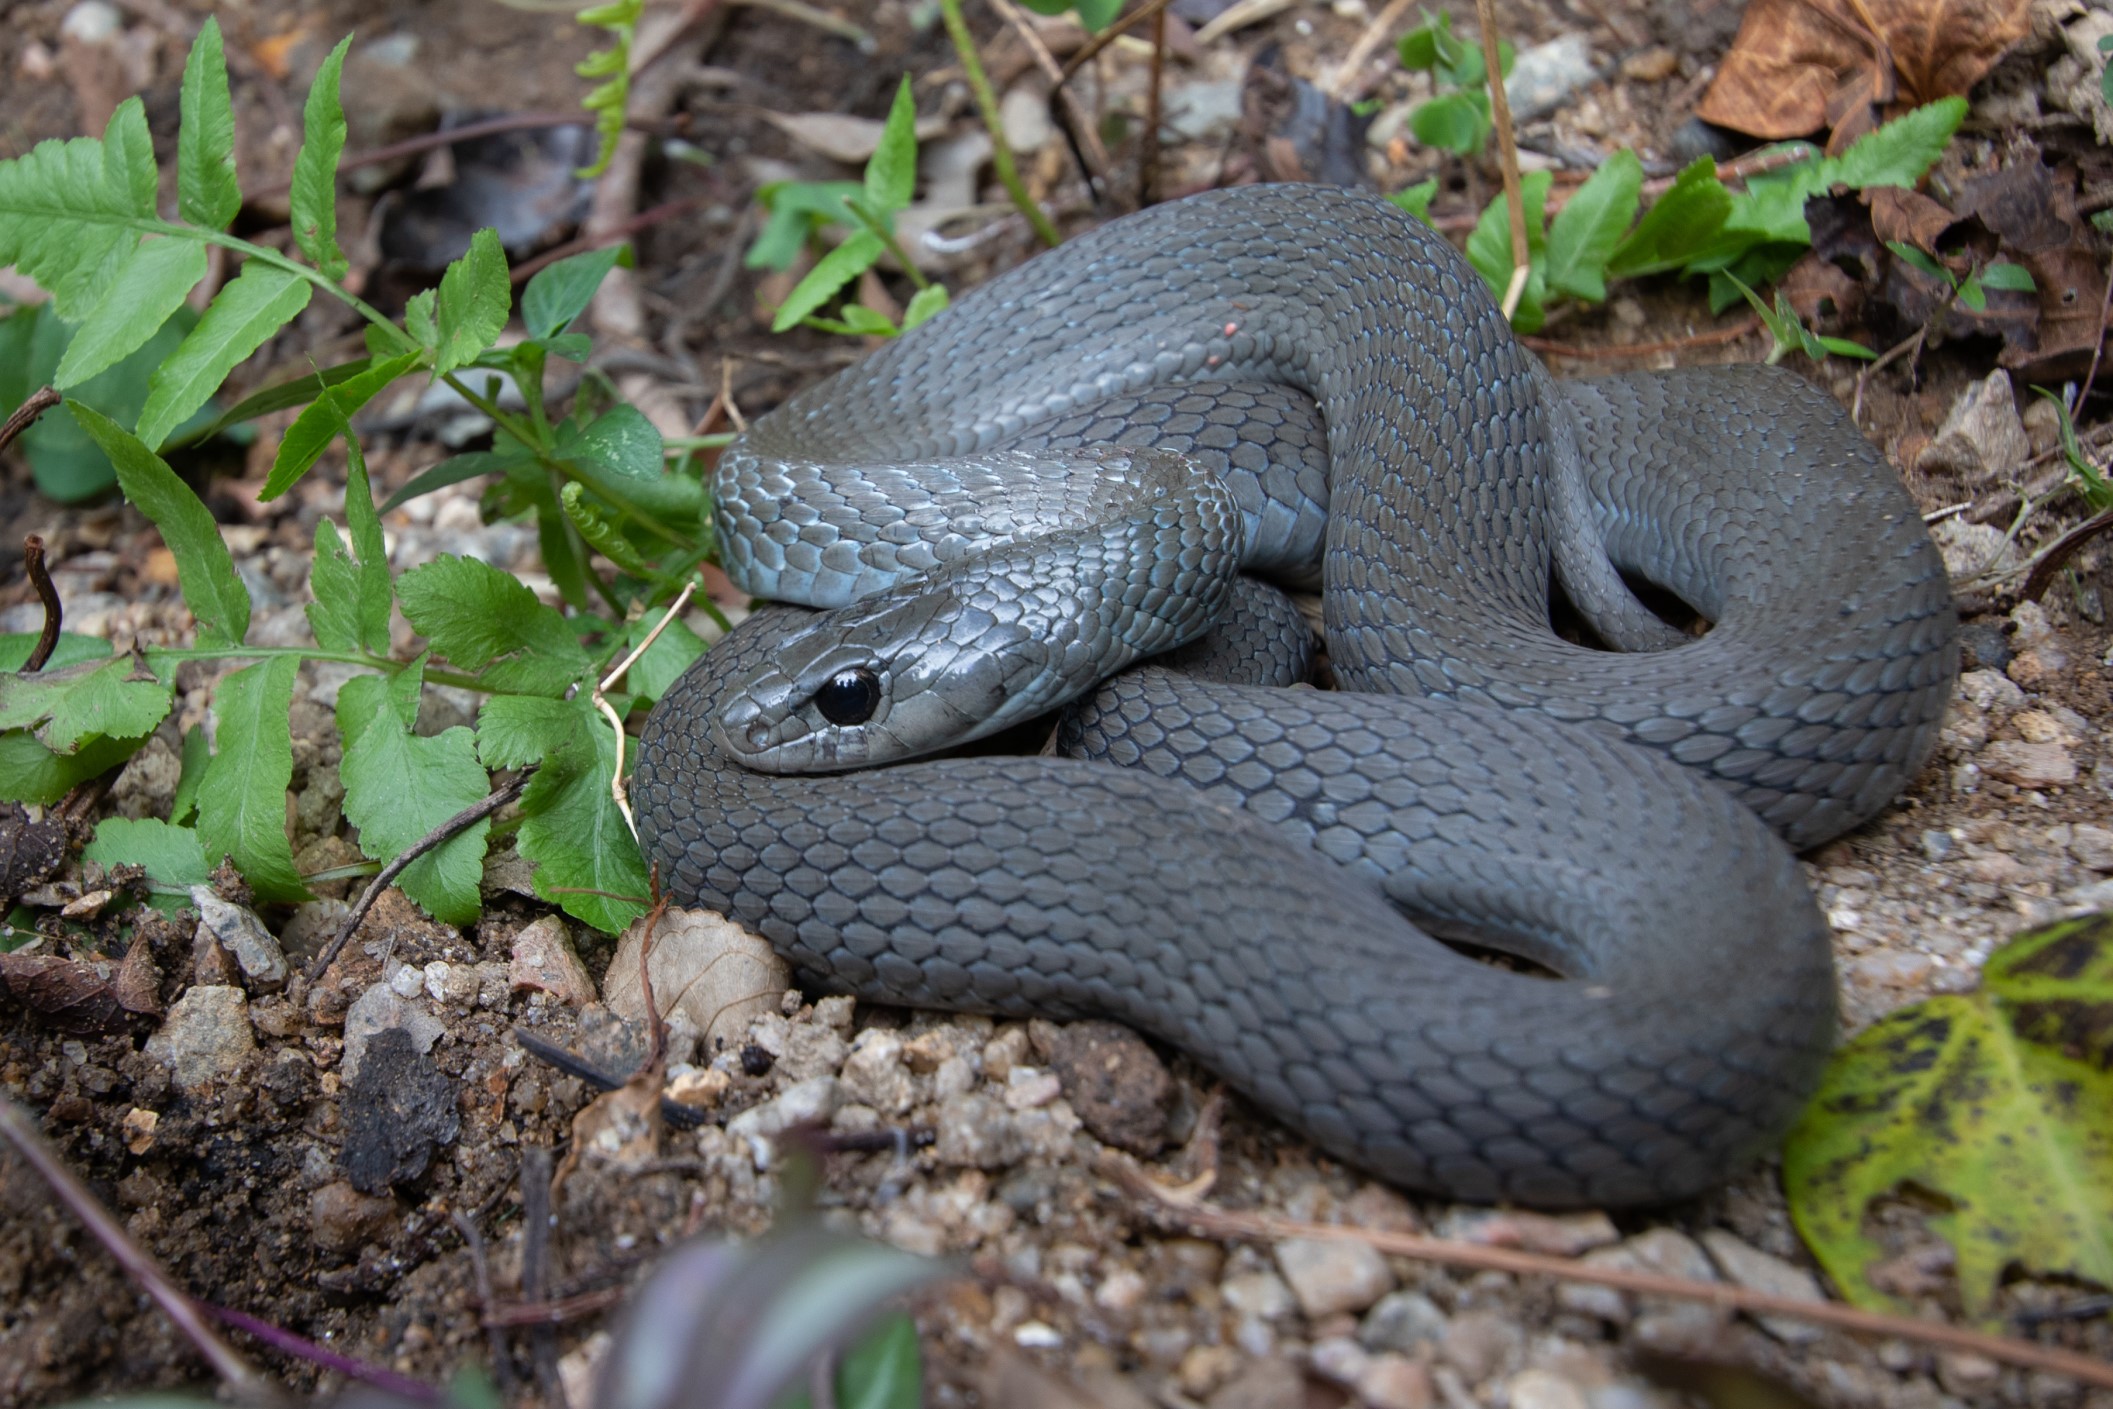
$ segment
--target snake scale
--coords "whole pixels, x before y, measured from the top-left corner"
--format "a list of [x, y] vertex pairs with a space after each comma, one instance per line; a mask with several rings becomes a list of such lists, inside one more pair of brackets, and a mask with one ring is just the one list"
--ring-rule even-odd
[[[713, 484], [724, 558], [742, 589], [831, 611], [760, 610], [669, 691], [647, 723], [634, 790], [643, 841], [671, 893], [759, 929], [811, 983], [890, 1004], [1121, 1021], [1190, 1054], [1321, 1147], [1402, 1186], [1466, 1199], [1605, 1206], [1682, 1198], [1730, 1175], [1783, 1130], [1813, 1086], [1836, 1030], [1829, 935], [1791, 857], [1884, 808], [1927, 758], [1958, 665], [1944, 568], [1897, 479], [1829, 399], [1775, 368], [1717, 368], [1557, 384], [1516, 340], [1472, 269], [1443, 241], [1378, 198], [1328, 187], [1280, 185], [1213, 192], [1112, 222], [980, 287], [942, 315], [759, 420], [723, 458]], [[1235, 569], [1311, 577], [1318, 559], [1331, 690], [1282, 689], [1306, 664], [1266, 623], [1288, 609]], [[1057, 733], [1063, 757], [923, 756], [1074, 700]], [[1713, 624], [1699, 639], [1676, 634], [1632, 597], [1622, 575], [1657, 583]], [[1554, 581], [1581, 615], [1614, 650], [1572, 643], [1550, 627]], [[1551, 972], [1483, 963], [1451, 942], [1466, 939]]]

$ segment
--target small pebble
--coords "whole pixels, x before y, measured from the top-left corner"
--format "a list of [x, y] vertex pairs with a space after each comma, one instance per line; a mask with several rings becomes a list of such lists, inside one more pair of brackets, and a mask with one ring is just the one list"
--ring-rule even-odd
[[1507, 1383], [1506, 1392], [1512, 1409], [1592, 1409], [1592, 1402], [1585, 1390], [1568, 1379], [1546, 1370], [1530, 1369], [1513, 1376]]
[[1305, 1315], [1312, 1320], [1338, 1312], [1361, 1312], [1394, 1288], [1394, 1277], [1383, 1256], [1366, 1243], [1352, 1241], [1293, 1239], [1278, 1243], [1274, 1249], [1276, 1262]]
[[1265, 1319], [1279, 1319], [1292, 1313], [1297, 1304], [1284, 1280], [1268, 1270], [1239, 1274], [1229, 1277], [1221, 1284], [1220, 1293], [1228, 1307], [1238, 1313]]

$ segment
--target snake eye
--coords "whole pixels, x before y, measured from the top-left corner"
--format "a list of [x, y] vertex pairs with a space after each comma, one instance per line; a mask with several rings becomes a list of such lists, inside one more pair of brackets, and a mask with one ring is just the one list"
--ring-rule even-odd
[[881, 700], [881, 686], [879, 678], [873, 670], [862, 666], [839, 672], [817, 691], [813, 698], [814, 706], [831, 725], [850, 726], [864, 723], [872, 718]]

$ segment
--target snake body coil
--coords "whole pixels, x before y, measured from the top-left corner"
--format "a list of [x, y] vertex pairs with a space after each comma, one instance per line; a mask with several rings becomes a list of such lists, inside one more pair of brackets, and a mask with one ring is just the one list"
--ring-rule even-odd
[[[1215, 192], [1112, 223], [974, 291], [948, 313], [766, 417], [723, 459], [714, 491], [729, 570], [746, 590], [838, 610], [758, 613], [671, 690], [648, 723], [634, 789], [644, 842], [672, 892], [759, 928], [812, 980], [881, 1001], [1018, 1015], [1109, 1015], [1190, 1052], [1324, 1147], [1410, 1188], [1552, 1205], [1651, 1202], [1705, 1188], [1779, 1132], [1810, 1088], [1834, 1035], [1828, 935], [1782, 841], [1812, 846], [1883, 808], [1927, 756], [1957, 666], [1944, 570], [1909, 499], [1834, 404], [1786, 374], [1741, 367], [1557, 385], [1517, 343], [1474, 274], [1446, 244], [1378, 199], [1317, 186]], [[1092, 689], [1059, 732], [1069, 758], [949, 758], [868, 772], [775, 776], [917, 755], [1076, 697], [1100, 676], [1196, 635], [1224, 610], [1239, 562], [1297, 576], [1319, 550], [1333, 693], [1198, 682], [1151, 665]], [[1610, 642], [1663, 647], [1672, 635], [1630, 597], [1616, 569], [1668, 588], [1714, 624], [1701, 640], [1628, 654], [1569, 645], [1550, 630], [1551, 577]], [[1424, 930], [1511, 950], [1562, 975], [1554, 980], [1475, 963]]]

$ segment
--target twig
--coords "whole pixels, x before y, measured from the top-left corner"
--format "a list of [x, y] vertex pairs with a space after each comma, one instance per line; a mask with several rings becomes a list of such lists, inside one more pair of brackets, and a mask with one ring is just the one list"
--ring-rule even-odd
[[1895, 345], [1864, 366], [1857, 377], [1851, 411], [1851, 420], [1860, 424], [1863, 401], [1869, 380], [1877, 372], [1906, 354], [1918, 355], [1928, 336], [1930, 323], [1927, 319], [1915, 333]]
[[648, 882], [655, 901], [645, 920], [640, 936], [639, 963], [642, 1006], [650, 1037], [650, 1042], [644, 1065], [646, 1069], [657, 1070], [664, 1066], [666, 1053], [666, 1031], [658, 1009], [649, 962], [658, 926], [669, 908], [670, 898], [662, 892], [659, 880], [659, 863], [654, 861]]
[[1389, 38], [1415, 0], [1391, 0], [1381, 13], [1370, 21], [1353, 44], [1325, 90], [1328, 96], [1338, 103], [1348, 102], [1356, 86], [1355, 77], [1377, 48]]
[[1640, 344], [1588, 347], [1535, 337], [1525, 337], [1520, 340], [1538, 354], [1582, 360], [1620, 360], [1633, 357], [1648, 357], [1737, 341], [1759, 330], [1761, 326], [1759, 318], [1751, 316], [1737, 323], [1676, 339]]
[[[1106, 189], [1111, 162], [1092, 117], [1064, 82], [1065, 73], [1026, 18], [1010, 0], [988, 0], [991, 9], [1015, 32], [1035, 64], [1051, 83], [1051, 98], [1063, 104], [1065, 122], [1090, 185], [1098, 192]], [[1000, 131], [993, 134], [995, 140], [1002, 143], [1004, 134]]]
[[615, 751], [611, 782], [612, 798], [635, 841], [637, 837], [637, 827], [628, 800], [624, 780], [626, 734], [622, 720], [604, 696], [652, 645], [675, 617], [680, 613], [696, 590], [697, 583], [694, 577], [684, 588], [643, 642], [626, 656], [597, 686], [592, 694], [592, 703], [610, 723], [615, 735]]
[[2076, 410], [2080, 413], [2092, 390], [2098, 373], [2105, 344], [2105, 329], [2108, 316], [2113, 314], [2113, 263], [2108, 264], [2106, 288], [2102, 300], [2101, 313], [2096, 332], [2093, 354], [2086, 377], [2076, 401]]
[[[514, 1031], [515, 1038], [526, 1051], [565, 1074], [575, 1077], [603, 1093], [625, 1086], [629, 1076], [618, 1077], [605, 1071], [566, 1049], [518, 1026]], [[686, 1130], [699, 1128], [711, 1120], [709, 1111], [663, 1097], [658, 1104], [662, 1122], [673, 1128]]]
[[2078, 1353], [1946, 1324], [1754, 1290], [1731, 1283], [1710, 1283], [1508, 1249], [1404, 1233], [1313, 1223], [1199, 1204], [1183, 1205], [1168, 1198], [1134, 1160], [1110, 1155], [1101, 1170], [1165, 1218], [1207, 1236], [1275, 1241], [1291, 1238], [1361, 1243], [1379, 1252], [1453, 1266], [1550, 1277], [1644, 1295], [1672, 1296], [1749, 1314], [1788, 1316], [1853, 1332], [1901, 1338], [1978, 1354], [2009, 1364], [2061, 1374], [2087, 1384], [2113, 1387], [2113, 1365]]
[[993, 142], [992, 164], [1015, 206], [1046, 245], [1053, 247], [1060, 243], [1059, 233], [1025, 188], [1004, 137], [1000, 107], [962, 13], [961, 0], [940, 0], [942, 19]]
[[1090, 36], [1063, 66], [1059, 83], [1066, 82], [1117, 38], [1147, 19], [1161, 16], [1173, 0], [1147, 0], [1146, 4], [1119, 18], [1098, 34]]
[[[541, 1303], [548, 1297], [550, 1268], [551, 1190], [554, 1163], [550, 1147], [538, 1145], [524, 1149], [519, 1175], [523, 1223], [521, 1287], [524, 1302]], [[547, 1402], [561, 1409], [565, 1409], [566, 1399], [558, 1369], [558, 1346], [551, 1323], [544, 1321], [531, 1326], [530, 1338], [538, 1381]], [[498, 1323], [492, 1319], [494, 1307], [485, 1307], [486, 1324], [497, 1329]]]
[[54, 388], [48, 386], [41, 388], [11, 414], [0, 425], [0, 452], [4, 452], [14, 440], [46, 411], [60, 404], [64, 400]]
[[250, 1403], [274, 1403], [279, 1398], [273, 1387], [208, 1325], [197, 1302], [175, 1285], [150, 1255], [137, 1244], [43, 1138], [34, 1120], [12, 1099], [0, 1093], [0, 1133], [50, 1186], [60, 1200], [105, 1248], [131, 1278], [141, 1286], [214, 1369], [235, 1396]]
[[2068, 530], [2036, 554], [2022, 590], [2020, 601], [2037, 601], [2052, 583], [2055, 576], [2084, 545], [2113, 527], [2113, 509], [2109, 509]]
[[[468, 1212], [458, 1209], [451, 1212], [451, 1220], [463, 1240], [470, 1257], [480, 1308], [490, 1308], [495, 1300], [488, 1258], [483, 1236]], [[514, 1385], [511, 1355], [503, 1331], [496, 1327], [486, 1326], [488, 1349], [492, 1360], [494, 1378], [502, 1400], [511, 1395]]]
[[201, 1301], [193, 1301], [198, 1308], [221, 1323], [248, 1334], [290, 1358], [301, 1360], [415, 1403], [438, 1403], [445, 1397], [438, 1388], [386, 1367], [358, 1360], [247, 1313]]
[[533, 773], [527, 769], [483, 799], [451, 817], [414, 842], [379, 872], [360, 896], [331, 941], [304, 972], [304, 979], [311, 984], [322, 976], [349, 941], [382, 893], [417, 859], [518, 798]]
[[1166, 48], [1166, 15], [1162, 9], [1153, 16], [1152, 45], [1148, 77], [1146, 125], [1140, 141], [1139, 198], [1140, 207], [1156, 204], [1161, 183], [1161, 127], [1163, 119], [1164, 71]]
[[1511, 231], [1513, 270], [1501, 307], [1508, 322], [1516, 312], [1530, 273], [1530, 245], [1526, 224], [1516, 142], [1504, 81], [1493, 0], [1476, 0], [1490, 96]]
[[44, 558], [45, 544], [40, 534], [25, 535], [23, 553], [25, 571], [43, 607], [43, 619], [38, 638], [23, 665], [23, 671], [33, 673], [41, 670], [50, 658], [58, 642], [63, 618], [62, 604], [47, 570]]
[[518, 287], [546, 266], [568, 257], [621, 242], [643, 230], [701, 207], [707, 203], [703, 195], [675, 199], [637, 214], [616, 225], [597, 228], [595, 232], [569, 241], [521, 263], [510, 270], [510, 282]]

